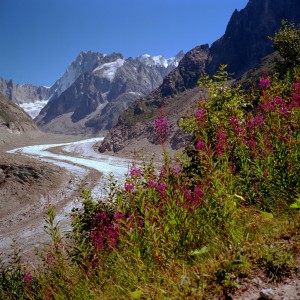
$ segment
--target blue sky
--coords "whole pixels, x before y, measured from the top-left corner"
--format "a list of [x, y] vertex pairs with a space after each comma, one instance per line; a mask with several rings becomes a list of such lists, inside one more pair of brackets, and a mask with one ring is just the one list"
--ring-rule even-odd
[[225, 33], [226, 26], [234, 9], [243, 9], [249, 0], [84, 0], [0, 0], [0, 76], [5, 79], [12, 79], [18, 84], [28, 83], [39, 85], [51, 86], [63, 73], [68, 65], [72, 62], [81, 51], [92, 51], [105, 53], [120, 52], [126, 57], [135, 57], [141, 54], [162, 55], [171, 57], [181, 50], [186, 52], [198, 45], [206, 43], [210, 44]]

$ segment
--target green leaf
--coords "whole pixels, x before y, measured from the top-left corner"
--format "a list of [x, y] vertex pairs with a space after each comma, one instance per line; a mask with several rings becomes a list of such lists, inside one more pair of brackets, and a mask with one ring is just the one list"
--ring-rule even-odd
[[203, 247], [199, 250], [197, 249], [193, 251], [190, 252], [190, 255], [193, 256], [198, 255], [202, 255], [208, 252], [208, 248], [205, 246]]
[[241, 259], [237, 259], [233, 261], [232, 264], [235, 265], [245, 265], [245, 262]]
[[141, 290], [137, 290], [135, 291], [130, 293], [132, 299], [139, 299], [143, 296], [143, 292]]
[[261, 213], [263, 217], [271, 219], [274, 217], [272, 213], [264, 212]]
[[296, 209], [300, 209], [300, 201], [298, 201], [294, 202], [294, 203], [290, 205], [290, 208]]

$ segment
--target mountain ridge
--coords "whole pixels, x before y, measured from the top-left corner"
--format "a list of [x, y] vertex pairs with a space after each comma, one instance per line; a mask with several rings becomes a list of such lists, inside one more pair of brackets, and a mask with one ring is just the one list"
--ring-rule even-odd
[[295, 0], [250, 0], [245, 7], [239, 11], [235, 10], [230, 19], [226, 28], [224, 35], [213, 43], [210, 48], [210, 55], [207, 69], [207, 73], [211, 75], [215, 74], [221, 64], [228, 64], [228, 72], [233, 73], [235, 77], [239, 77], [248, 70], [258, 64], [261, 59], [274, 51], [271, 40], [268, 37], [273, 35], [275, 31], [279, 30], [282, 20], [286, 19], [291, 22], [300, 23], [300, 2]]
[[[228, 72], [233, 72], [236, 78], [240, 77], [244, 73], [258, 64], [263, 57], [273, 52], [272, 44], [268, 37], [274, 34], [279, 29], [282, 19], [286, 19], [293, 22], [300, 23], [300, 16], [296, 13], [300, 11], [300, 2], [295, 0], [290, 0], [286, 1], [282, 0], [270, 1], [250, 0], [247, 4], [245, 8], [239, 11], [235, 10], [228, 24], [225, 32], [223, 36], [212, 44], [210, 48], [206, 49], [206, 55], [200, 58], [190, 59], [191, 53], [199, 47], [205, 47], [205, 45], [196, 47], [187, 53], [180, 63], [178, 67], [167, 76], [160, 87], [151, 93], [152, 99], [145, 97], [137, 101], [132, 108], [125, 111], [119, 118], [118, 125], [109, 132], [99, 147], [100, 152], [112, 151], [118, 152], [134, 143], [135, 135], [141, 140], [148, 140], [144, 144], [148, 149], [155, 141], [145, 133], [145, 128], [149, 122], [152, 119], [151, 131], [154, 132], [154, 115], [159, 115], [159, 107], [165, 98], [182, 98], [182, 103], [187, 106], [191, 106], [196, 100], [192, 97], [189, 99], [185, 97], [185, 92], [197, 89], [197, 82], [200, 74], [192, 73], [188, 76], [188, 70], [180, 65], [187, 61], [191, 61], [191, 66], [202, 63], [204, 67], [203, 72], [207, 73], [211, 76], [216, 72], [221, 64], [228, 64]], [[176, 129], [175, 134], [171, 131], [168, 138], [169, 146], [173, 149], [178, 149], [182, 143], [181, 137], [176, 143], [176, 137], [181, 135]], [[183, 80], [181, 74], [184, 74], [186, 80], [189, 76], [189, 81]], [[149, 118], [149, 111], [148, 107], [153, 107]], [[185, 115], [177, 115], [177, 121]], [[168, 102], [164, 101], [167, 105], [171, 105], [171, 99]], [[176, 124], [176, 120], [171, 119], [171, 122]], [[138, 129], [136, 124], [139, 124], [140, 129]]]

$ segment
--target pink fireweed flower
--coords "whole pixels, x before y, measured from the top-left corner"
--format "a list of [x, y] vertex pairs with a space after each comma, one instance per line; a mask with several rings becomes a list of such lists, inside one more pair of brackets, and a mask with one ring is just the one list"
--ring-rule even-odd
[[222, 131], [218, 131], [217, 134], [217, 138], [221, 140], [226, 140], [227, 138], [227, 134], [226, 133]]
[[200, 122], [200, 123], [205, 121], [205, 117], [206, 111], [205, 109], [198, 109], [195, 114], [196, 118], [197, 121]]
[[184, 195], [185, 200], [189, 201], [193, 199], [191, 198], [193, 198], [191, 193], [189, 189], [188, 188], [184, 188], [183, 193], [183, 197]]
[[24, 275], [23, 279], [26, 284], [31, 284], [33, 280], [33, 277], [30, 271], [26, 271]]
[[265, 136], [263, 140], [265, 149], [269, 151], [273, 151], [274, 150], [271, 144], [269, 136]]
[[241, 126], [239, 126], [236, 128], [236, 132], [238, 136], [243, 136], [245, 133], [245, 128]]
[[200, 198], [204, 197], [204, 193], [203, 193], [202, 189], [195, 187], [194, 190], [194, 197], [196, 197]]
[[195, 187], [193, 191], [193, 197], [191, 203], [191, 205], [195, 207], [196, 206], [202, 205], [203, 207], [206, 203], [202, 199], [204, 196], [204, 194], [201, 188]]
[[112, 248], [116, 246], [119, 239], [119, 228], [117, 225], [112, 223], [113, 221], [109, 219], [105, 219], [107, 220], [103, 220], [100, 224], [99, 223], [96, 230], [92, 230], [90, 233], [90, 238], [92, 239], [95, 249], [102, 251], [105, 247]]
[[107, 240], [108, 246], [112, 248], [112, 247], [116, 247], [119, 239], [119, 228], [116, 226], [114, 226], [110, 225], [105, 228], [107, 233]]
[[159, 174], [160, 178], [165, 177], [167, 177], [167, 171], [166, 167], [162, 167], [160, 170], [160, 176]]
[[262, 116], [258, 116], [253, 119], [255, 120], [253, 120], [256, 125], [259, 125], [263, 123], [264, 119], [264, 117]]
[[245, 132], [245, 128], [241, 125], [241, 121], [236, 117], [231, 117], [230, 120], [230, 124], [232, 129], [237, 136], [243, 136]]
[[284, 102], [279, 112], [282, 116], [284, 116], [288, 115], [289, 111], [289, 106], [285, 103]]
[[155, 121], [155, 129], [160, 136], [165, 138], [165, 136], [168, 132], [169, 128], [169, 123], [165, 117], [161, 117], [163, 118], [157, 119]]
[[232, 125], [236, 124], [240, 124], [240, 120], [236, 117], [231, 117], [230, 120], [230, 124]]
[[248, 143], [249, 147], [251, 148], [255, 148], [257, 146], [257, 142], [253, 139], [250, 139]]
[[205, 142], [201, 140], [200, 141], [199, 140], [195, 146], [195, 149], [198, 150], [205, 150]]
[[45, 259], [46, 257], [46, 260], [48, 264], [52, 263], [55, 259], [54, 255], [52, 254], [54, 253], [47, 253]]
[[293, 91], [296, 92], [300, 93], [300, 83], [298, 82], [296, 82], [292, 84]]
[[181, 171], [181, 167], [177, 164], [176, 164], [171, 168], [171, 172], [173, 176], [178, 176], [179, 175]]
[[157, 180], [149, 180], [148, 183], [147, 183], [150, 188], [157, 188], [158, 187], [158, 183]]
[[236, 128], [240, 126], [241, 123], [239, 119], [235, 117], [231, 117], [229, 121], [230, 121], [231, 128], [236, 131]]
[[255, 124], [254, 120], [248, 120], [246, 123], [246, 127], [250, 129], [253, 128], [254, 129], [255, 128]]
[[275, 105], [279, 105], [283, 103], [283, 99], [280, 97], [275, 97], [273, 100], [273, 101]]
[[132, 167], [130, 170], [130, 175], [131, 177], [135, 177], [140, 178], [142, 175], [141, 169], [136, 167]]
[[119, 220], [125, 220], [126, 219], [124, 215], [125, 214], [123, 214], [120, 212], [115, 212], [114, 217], [114, 219], [118, 221]]
[[269, 88], [270, 86], [270, 82], [271, 84], [270, 78], [268, 76], [264, 76], [264, 77], [260, 79], [259, 84], [259, 85], [262, 90], [265, 90]]
[[166, 194], [167, 185], [166, 182], [161, 182], [163, 183], [159, 184], [157, 188], [161, 196], [165, 196]]
[[125, 191], [130, 192], [134, 190], [134, 183], [125, 183]]
[[196, 118], [199, 118], [205, 115], [206, 111], [205, 109], [198, 109], [196, 112]]
[[254, 129], [255, 128], [255, 124], [254, 120], [250, 120], [246, 122], [246, 127], [249, 129]]
[[100, 249], [98, 250], [103, 250], [104, 248], [104, 240], [101, 232], [95, 231], [91, 231], [90, 233], [90, 237], [92, 238], [95, 248]]
[[166, 118], [162, 117], [164, 118], [156, 119], [155, 122], [155, 128], [159, 130], [167, 130], [169, 126], [169, 123]]
[[275, 111], [275, 107], [273, 103], [263, 103], [261, 106], [263, 110], [268, 111]]
[[217, 133], [217, 138], [216, 149], [217, 155], [218, 157], [222, 157], [224, 151], [228, 150], [229, 148], [229, 146], [227, 142], [227, 134], [221, 130], [220, 129]]
[[108, 216], [107, 215], [107, 214], [104, 210], [103, 212], [99, 212], [96, 214], [96, 218], [100, 220], [105, 220], [106, 221]]

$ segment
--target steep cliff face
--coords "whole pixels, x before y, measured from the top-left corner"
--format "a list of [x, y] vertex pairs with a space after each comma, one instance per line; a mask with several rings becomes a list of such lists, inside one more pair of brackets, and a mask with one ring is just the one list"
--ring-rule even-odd
[[300, 1], [296, 0], [250, 0], [245, 8], [240, 11], [235, 11], [232, 16], [227, 26], [225, 34], [218, 40], [212, 44], [210, 51], [210, 56], [207, 70], [209, 74], [214, 74], [218, 69], [221, 64], [228, 64], [228, 70], [238, 76], [253, 67], [259, 62], [261, 58], [273, 52], [272, 42], [268, 38], [268, 36], [273, 36], [275, 31], [279, 29], [282, 20], [285, 19], [296, 23], [300, 23]]

